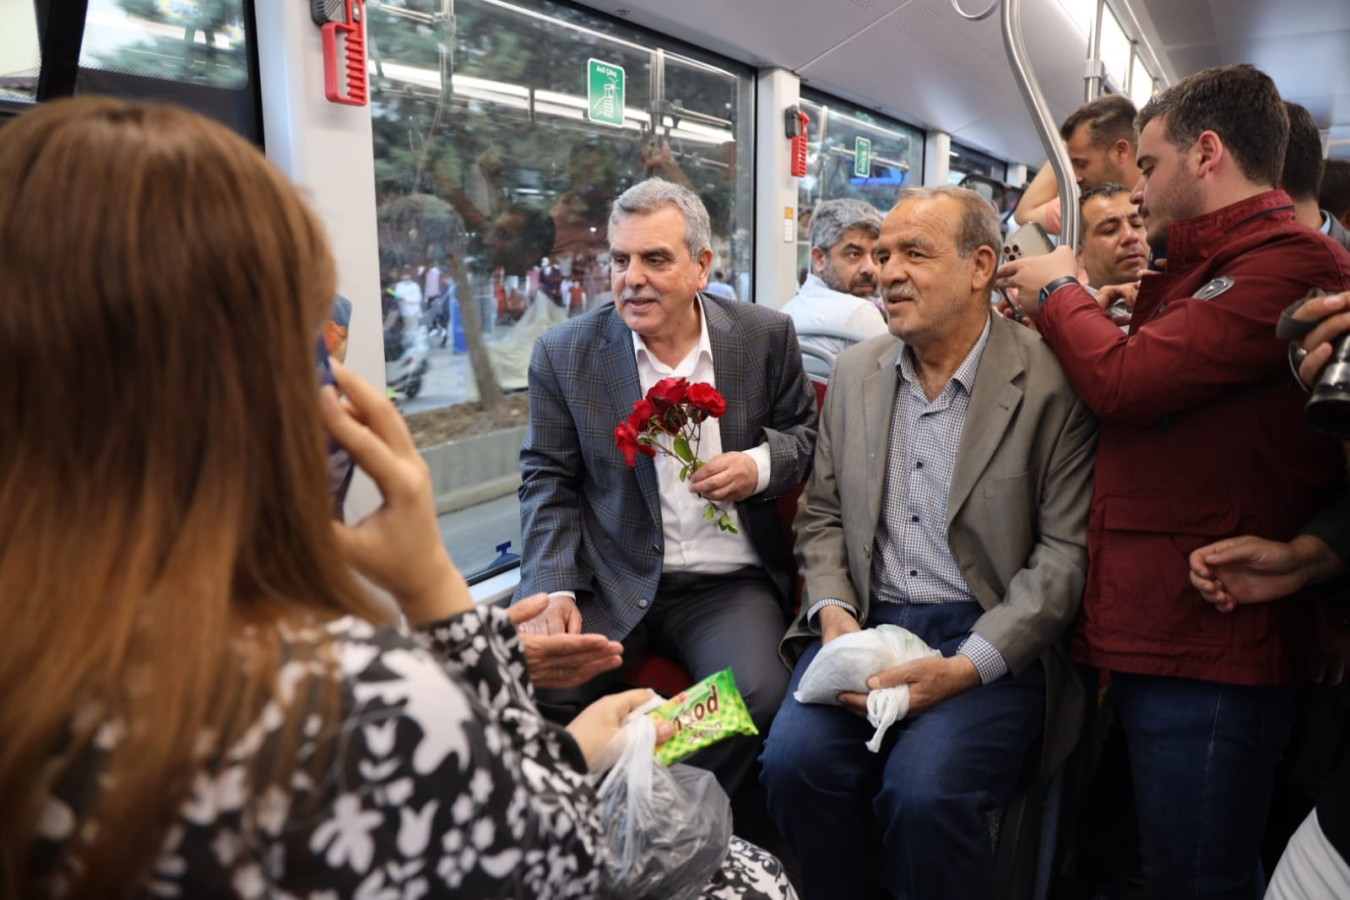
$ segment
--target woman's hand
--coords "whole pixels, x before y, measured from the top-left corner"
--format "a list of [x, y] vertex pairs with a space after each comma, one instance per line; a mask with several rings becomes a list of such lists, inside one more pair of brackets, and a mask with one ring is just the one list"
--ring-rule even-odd
[[321, 407], [330, 434], [374, 480], [383, 498], [383, 505], [354, 526], [334, 522], [334, 532], [346, 558], [359, 573], [390, 593], [413, 626], [445, 618], [473, 608], [466, 583], [446, 552], [438, 529], [430, 473], [396, 407], [373, 386], [334, 361], [332, 367], [335, 380], [345, 400], [331, 387], [321, 389]]
[[[578, 743], [589, 766], [618, 732], [624, 721], [631, 712], [650, 700], [656, 695], [648, 689], [635, 689], [620, 693], [604, 696], [589, 705], [567, 725], [567, 730]], [[656, 726], [656, 736], [658, 745], [669, 739], [674, 733], [674, 725], [670, 722], [659, 722]]]

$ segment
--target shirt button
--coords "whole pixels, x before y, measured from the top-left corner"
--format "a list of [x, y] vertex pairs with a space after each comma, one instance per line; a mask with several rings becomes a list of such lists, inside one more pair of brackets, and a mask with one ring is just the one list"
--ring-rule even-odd
[[916, 577], [918, 574], [917, 570], [911, 570], [909, 574], [910, 574], [911, 577]]
[[918, 461], [917, 463], [916, 461], [916, 468], [918, 469], [922, 469], [923, 467], [923, 463], [922, 461]]
[[640, 609], [646, 609], [649, 605], [649, 601], [646, 599], [640, 599], [637, 604]]
[[911, 521], [916, 523], [919, 522], [919, 516], [915, 515], [911, 517]]

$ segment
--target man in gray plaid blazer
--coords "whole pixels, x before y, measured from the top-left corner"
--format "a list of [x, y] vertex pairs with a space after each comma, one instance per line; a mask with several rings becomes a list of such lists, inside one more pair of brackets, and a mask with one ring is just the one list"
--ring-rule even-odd
[[[766, 731], [788, 680], [775, 649], [785, 630], [793, 569], [790, 541], [779, 524], [773, 500], [805, 479], [817, 434], [814, 391], [805, 376], [792, 322], [776, 311], [703, 294], [712, 258], [708, 214], [696, 194], [672, 183], [650, 178], [616, 199], [609, 226], [614, 303], [555, 328], [537, 340], [529, 367], [530, 425], [521, 453], [521, 509], [524, 543], [518, 599], [541, 592], [549, 594], [548, 609], [521, 629], [549, 635], [595, 632], [623, 642], [627, 658], [648, 646], [680, 660], [697, 679], [730, 666], [759, 729]], [[726, 414], [702, 424], [701, 455], [708, 462], [685, 484], [678, 479], [679, 462], [641, 456], [629, 467], [615, 441], [615, 430], [652, 385], [667, 376], [712, 383], [726, 397]], [[759, 740], [738, 739], [714, 747], [693, 760], [715, 771], [733, 799], [754, 766]], [[560, 717], [616, 685], [612, 671], [569, 691], [540, 691], [542, 704]], [[740, 533], [722, 531], [703, 515], [707, 499], [725, 508]], [[567, 682], [566, 672], [551, 672], [549, 682]]]

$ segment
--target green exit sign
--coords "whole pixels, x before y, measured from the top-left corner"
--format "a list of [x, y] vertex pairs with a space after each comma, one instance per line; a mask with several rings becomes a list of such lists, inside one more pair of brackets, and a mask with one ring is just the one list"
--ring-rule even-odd
[[592, 58], [588, 62], [588, 117], [590, 121], [622, 128], [624, 121], [625, 89], [625, 70], [620, 66]]
[[857, 137], [855, 142], [854, 175], [858, 177], [869, 178], [871, 174], [871, 142], [868, 138]]

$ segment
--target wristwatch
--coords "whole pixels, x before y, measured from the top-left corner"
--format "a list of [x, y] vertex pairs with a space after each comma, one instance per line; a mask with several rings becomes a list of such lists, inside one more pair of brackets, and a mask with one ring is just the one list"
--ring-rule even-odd
[[1081, 284], [1075, 276], [1065, 275], [1054, 279], [1045, 285], [1041, 290], [1039, 294], [1039, 298], [1038, 309], [1045, 304], [1050, 295], [1066, 285], [1073, 284]]

